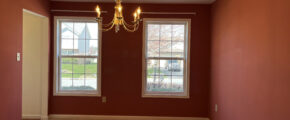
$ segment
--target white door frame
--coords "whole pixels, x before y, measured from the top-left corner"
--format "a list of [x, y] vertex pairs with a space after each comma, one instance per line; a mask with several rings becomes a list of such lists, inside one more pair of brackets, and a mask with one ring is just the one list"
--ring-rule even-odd
[[[43, 30], [43, 38], [41, 44], [41, 48], [43, 48], [41, 52], [42, 53], [41, 60], [42, 65], [41, 66], [41, 102], [40, 115], [23, 115], [22, 113], [22, 118], [27, 119], [35, 119], [48, 120], [48, 96], [49, 84], [48, 80], [49, 70], [49, 29], [45, 30]], [[23, 12], [43, 18], [44, 24], [44, 28], [49, 28], [49, 18], [47, 17], [34, 12], [26, 9], [23, 9]]]

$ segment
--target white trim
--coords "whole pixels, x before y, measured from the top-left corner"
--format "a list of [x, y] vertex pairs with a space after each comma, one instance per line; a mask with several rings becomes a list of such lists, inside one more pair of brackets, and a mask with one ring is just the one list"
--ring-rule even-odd
[[[96, 11], [80, 10], [63, 10], [57, 9], [53, 9], [49, 11], [54, 12], [69, 12], [82, 13], [95, 13]], [[107, 11], [101, 11], [102, 14], [107, 13], [109, 12]]]
[[49, 120], [49, 116], [41, 116], [40, 120]]
[[142, 14], [147, 14], [160, 15], [197, 15], [197, 13], [195, 12], [142, 12]]
[[22, 119], [41, 119], [41, 116], [39, 115], [22, 115]]
[[47, 18], [47, 17], [32, 11], [25, 9], [23, 9], [23, 13], [24, 12], [37, 16]]
[[49, 79], [48, 81], [49, 73], [49, 69], [48, 71], [49, 65], [49, 48], [48, 43], [49, 45], [49, 18], [47, 17], [34, 12], [26, 9], [23, 9], [23, 13], [27, 13], [42, 18], [42, 22], [43, 28], [48, 28], [48, 29], [44, 29], [43, 33], [42, 34], [43, 40], [42, 38], [41, 44], [42, 48], [43, 48], [41, 56], [41, 61], [42, 63], [40, 67], [41, 67], [41, 102], [40, 115], [22, 115], [22, 118], [25, 119], [35, 119], [48, 120], [48, 108], [49, 84]]
[[58, 22], [56, 17], [55, 16], [53, 23], [54, 21], [53, 25], [54, 23], [54, 33], [53, 31], [54, 35], [54, 51], [53, 66], [54, 64], [53, 69], [54, 67], [53, 72], [53, 95], [55, 96], [57, 92], [57, 82], [58, 74], [57, 76], [58, 71], [57, 64], [58, 60], [57, 59], [58, 47], [59, 49], [58, 44], [58, 38], [57, 40], [58, 36], [57, 34], [58, 32], [58, 27], [57, 29], [58, 25]]
[[41, 76], [42, 76], [41, 87], [42, 88], [41, 93], [41, 120], [48, 120], [44, 118], [48, 118], [48, 105], [49, 87], [49, 43], [50, 39], [49, 34], [49, 20], [46, 16], [45, 19], [43, 21], [43, 28], [48, 28], [43, 31], [43, 40], [45, 40], [46, 41], [42, 41], [41, 45], [43, 49], [42, 54], [42, 62], [41, 67], [42, 71]]
[[[143, 39], [142, 66], [142, 97], [147, 98], [183, 98], [187, 99], [190, 98], [190, 44], [191, 38], [190, 40], [191, 34], [191, 19], [186, 19], [166, 18], [144, 18], [143, 21], [144, 21], [143, 26]], [[186, 39], [185, 44], [185, 53], [184, 57], [185, 61], [184, 66], [184, 90], [186, 91], [182, 92], [185, 94], [177, 94], [163, 93], [165, 94], [159, 93], [153, 93], [155, 94], [150, 93], [146, 93], [146, 73], [147, 63], [145, 63], [146, 57], [146, 36], [147, 26], [146, 28], [147, 23], [153, 23], [164, 24], [171, 23], [169, 24], [175, 23], [179, 24], [180, 23], [185, 23], [185, 35]]]
[[[157, 0], [159, 1], [155, 0], [154, 1], [152, 0], [143, 0], [139, 1], [137, 0], [123, 0], [124, 3], [130, 3], [147, 4], [211, 4], [215, 2], [217, 0], [179, 0], [181, 1], [177, 0]], [[57, 1], [70, 2], [91, 2], [108, 3], [114, 3], [114, 0], [50, 0], [54, 2], [54, 1], [59, 2]]]
[[[197, 13], [195, 12], [143, 12], [140, 14], [148, 14], [163, 15], [161, 14], [166, 15], [197, 15]], [[63, 12], [78, 13], [95, 13], [96, 11], [80, 10], [64, 10], [58, 9], [54, 9], [50, 11], [53, 12]], [[108, 13], [108, 11], [101, 11], [101, 13]]]
[[195, 117], [166, 117], [148, 116], [119, 116], [101, 115], [59, 115], [53, 114], [49, 116], [49, 119], [52, 120], [209, 120], [209, 118]]
[[28, 120], [32, 119], [43, 120], [49, 120], [49, 117], [47, 116], [33, 115], [22, 115], [22, 119], [30, 119]]
[[76, 17], [58, 16], [54, 16], [54, 73], [54, 81], [53, 95], [56, 96], [94, 96], [92, 97], [99, 96], [97, 97], [101, 96], [101, 66], [102, 44], [102, 32], [100, 28], [102, 26], [102, 22], [98, 22], [99, 30], [98, 35], [99, 33], [98, 44], [98, 55], [97, 60], [98, 58], [98, 63], [97, 83], [97, 90], [95, 91], [81, 91], [83, 90], [75, 91], [59, 91], [58, 85], [59, 79], [58, 81], [59, 75], [59, 68], [57, 67], [59, 63], [58, 58], [58, 52], [60, 48], [61, 45], [59, 40], [60, 38], [60, 36], [58, 36], [60, 29], [58, 25], [59, 21], [72, 21], [89, 22], [89, 21], [93, 22], [97, 22], [95, 19], [95, 17]]

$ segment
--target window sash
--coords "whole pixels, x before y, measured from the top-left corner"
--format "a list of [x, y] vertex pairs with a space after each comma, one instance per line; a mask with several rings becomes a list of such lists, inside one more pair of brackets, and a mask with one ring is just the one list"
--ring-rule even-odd
[[[71, 59], [76, 58], [99, 58], [97, 57], [82, 57], [84, 56], [78, 57], [77, 56], [67, 57], [68, 56], [62, 57], [60, 55], [59, 60], [60, 61], [58, 67], [59, 71], [59, 75], [58, 86], [59, 92], [66, 93], [66, 92], [69, 93], [78, 93], [78, 91], [81, 92], [79, 91], [90, 93], [97, 93], [98, 89], [98, 85], [97, 86], [97, 89], [95, 90], [81, 90], [83, 89], [76, 90], [62, 90], [61, 88], [61, 84], [62, 80], [61, 78], [62, 74], [72, 74], [72, 82], [74, 81], [74, 74], [85, 74], [83, 75], [90, 74], [96, 74], [97, 76], [96, 81], [97, 79], [96, 83], [97, 85], [98, 84], [98, 72], [94, 73], [87, 73], [86, 70], [86, 64], [84, 64], [84, 73], [74, 73], [73, 70], [74, 72], [73, 65], [75, 63], [71, 63], [72, 65], [72, 73], [64, 73], [60, 72], [62, 71], [61, 67], [62, 65], [61, 61], [63, 61], [60, 59], [65, 58], [73, 58]], [[84, 82], [86, 82], [86, 78], [85, 80], [86, 77], [84, 77]], [[74, 83], [72, 83], [72, 87], [74, 87], [73, 84]], [[99, 65], [97, 62], [97, 66]]]
[[184, 60], [185, 62], [185, 58], [177, 57], [148, 57], [145, 59], [153, 59], [160, 60], [158, 59], [167, 60]]
[[89, 56], [77, 55], [78, 56], [71, 55], [65, 56], [67, 55], [63, 56], [58, 56], [61, 58], [98, 58], [98, 56]]
[[[176, 98], [184, 96], [188, 96], [189, 98], [189, 81], [188, 74], [189, 70], [187, 64], [188, 66], [188, 57], [189, 51], [188, 53], [189, 47], [189, 28], [190, 22], [189, 22], [185, 20], [176, 21], [172, 20], [168, 20], [164, 19], [165, 20], [147, 20], [149, 21], [144, 20], [144, 44], [145, 46], [143, 50], [144, 50], [144, 57], [145, 55], [143, 66], [144, 71], [143, 72], [143, 97], [171, 97]], [[149, 60], [182, 60], [183, 62], [183, 75], [180, 76], [183, 76], [183, 91], [181, 92], [171, 92], [153, 91], [149, 91], [147, 90], [148, 76], [147, 72], [148, 64], [147, 64]], [[164, 41], [179, 42], [184, 42], [184, 44], [183, 57], [160, 57], [160, 43], [159, 46], [159, 57], [148, 57], [148, 51], [149, 53], [148, 45], [148, 41], [160, 41], [158, 42]], [[159, 40], [149, 40], [148, 37], [148, 26], [150, 25], [184, 25], [184, 40], [182, 41], [175, 41], [177, 40], [172, 41], [172, 34], [171, 36], [171, 40], [160, 40], [161, 34], [159, 31]], [[172, 74], [168, 76], [177, 76]], [[172, 54], [172, 49], [171, 47], [171, 56]], [[167, 76], [165, 75], [161, 75], [162, 76]], [[161, 30], [161, 28], [158, 29]], [[157, 75], [157, 76], [161, 76], [159, 75]], [[172, 48], [172, 43], [171, 46]]]
[[[187, 61], [183, 58], [147, 58], [145, 61], [145, 67], [146, 65], [145, 69], [144, 74], [145, 72], [145, 78], [146, 82], [145, 86], [144, 86], [146, 90], [144, 91], [148, 94], [170, 94], [168, 95], [174, 94], [172, 95], [177, 94], [184, 93], [186, 88], [187, 83], [186, 80], [185, 75], [186, 77], [186, 71], [187, 73], [186, 69], [187, 69], [185, 62]], [[171, 76], [171, 77], [174, 76], [183, 76], [183, 92], [171, 92], [155, 91], [147, 91], [147, 86], [148, 76]], [[159, 73], [158, 71], [159, 74], [157, 75], [148, 75], [147, 71], [148, 71], [147, 67], [148, 68], [147, 62], [150, 60], [182, 60], [184, 64], [183, 66], [183, 70], [182, 75], [173, 75], [172, 73], [169, 75], [160, 75], [160, 71]], [[158, 64], [160, 65], [160, 63]], [[160, 68], [160, 66], [158, 67]], [[172, 83], [172, 80], [171, 81]]]
[[[100, 83], [101, 85], [100, 75], [101, 71], [100, 70], [101, 62], [100, 58], [101, 50], [101, 33], [98, 27], [98, 38], [96, 39], [89, 39], [85, 38], [79, 39], [77, 40], [97, 40], [98, 44], [98, 55], [62, 55], [62, 49], [63, 51], [61, 44], [62, 44], [62, 40], [65, 40], [65, 38], [62, 38], [62, 23], [65, 22], [70, 22], [74, 24], [77, 23], [97, 23], [99, 27], [101, 24], [100, 22], [96, 22], [94, 18], [80, 17], [56, 17], [55, 20], [55, 30], [56, 28], [55, 35], [57, 40], [56, 45], [56, 54], [55, 52], [56, 60], [56, 73], [55, 82], [54, 95], [67, 96], [100, 96], [101, 94], [101, 88]], [[90, 73], [84, 72], [86, 73], [80, 73], [86, 75], [87, 74], [96, 74], [97, 76], [96, 80], [97, 88], [96, 90], [62, 90], [61, 87], [62, 75], [61, 77], [62, 71], [61, 73], [62, 68], [61, 67], [62, 63], [61, 62], [63, 58], [89, 58], [93, 59], [91, 58], [97, 59], [97, 72], [95, 73]], [[75, 40], [74, 35], [73, 38], [68, 38], [73, 40]], [[85, 48], [88, 48], [87, 44], [85, 44]], [[72, 72], [72, 76], [74, 74], [73, 70]], [[78, 74], [80, 74], [79, 73], [75, 73]], [[83, 80], [86, 81], [86, 79]], [[73, 82], [73, 77], [72, 80]]]

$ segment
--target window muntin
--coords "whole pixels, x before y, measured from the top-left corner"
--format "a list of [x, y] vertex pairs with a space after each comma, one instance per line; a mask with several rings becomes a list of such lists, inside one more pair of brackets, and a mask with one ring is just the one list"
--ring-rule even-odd
[[178, 20], [166, 19], [156, 20], [158, 19], [149, 20], [145, 19], [144, 24], [144, 31], [145, 35], [144, 46], [144, 61], [143, 70], [144, 68], [143, 77], [143, 97], [180, 97], [184, 98], [189, 97], [188, 84], [188, 76], [189, 68], [186, 66], [190, 63], [188, 59], [189, 55], [188, 50], [189, 52], [189, 28], [190, 20]]
[[99, 96], [100, 94], [100, 45], [99, 24], [94, 19], [86, 18], [56, 18], [57, 38], [57, 50], [56, 56], [57, 62], [56, 67], [57, 71], [56, 82], [55, 81], [56, 86], [55, 90], [56, 95], [73, 95], [71, 96], [86, 95]]

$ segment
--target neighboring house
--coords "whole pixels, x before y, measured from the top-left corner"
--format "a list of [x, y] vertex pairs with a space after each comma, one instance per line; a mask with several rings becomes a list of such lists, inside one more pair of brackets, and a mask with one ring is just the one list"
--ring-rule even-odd
[[[79, 31], [73, 30], [73, 26], [72, 28], [69, 24], [62, 24], [66, 27], [62, 27], [65, 29], [62, 29], [62, 40], [63, 38], [62, 47], [62, 54], [72, 55], [73, 54], [77, 55], [75, 54], [83, 55], [89, 52], [89, 48], [90, 42], [89, 40], [91, 39], [91, 34], [88, 29], [87, 25], [85, 23], [84, 29], [77, 29], [82, 31]], [[66, 40], [66, 36], [68, 36], [67, 38]]]

